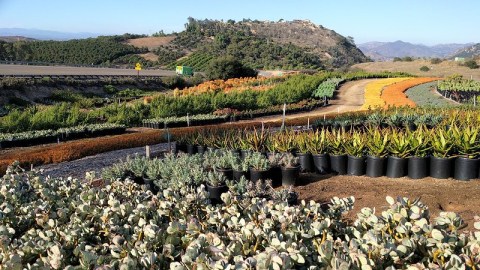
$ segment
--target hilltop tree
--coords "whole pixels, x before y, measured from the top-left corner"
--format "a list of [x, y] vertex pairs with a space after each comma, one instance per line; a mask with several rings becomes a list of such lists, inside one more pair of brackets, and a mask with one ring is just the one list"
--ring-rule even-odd
[[253, 77], [257, 76], [257, 71], [249, 67], [244, 66], [241, 62], [234, 58], [229, 56], [230, 57], [223, 57], [212, 60], [205, 71], [207, 78], [212, 80], [217, 79], [222, 79], [224, 80], [232, 78], [249, 77]]

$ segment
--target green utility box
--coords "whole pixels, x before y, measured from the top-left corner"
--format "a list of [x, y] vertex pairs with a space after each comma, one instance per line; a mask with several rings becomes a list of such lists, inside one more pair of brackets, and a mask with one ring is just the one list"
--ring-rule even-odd
[[192, 67], [184, 66], [176, 66], [176, 74], [180, 75], [189, 76], [193, 76], [194, 72]]

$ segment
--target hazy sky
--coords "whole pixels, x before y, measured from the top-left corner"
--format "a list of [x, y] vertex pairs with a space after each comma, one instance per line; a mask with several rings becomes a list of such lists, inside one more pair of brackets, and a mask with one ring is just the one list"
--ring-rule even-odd
[[233, 19], [237, 21], [244, 18], [275, 21], [280, 20], [307, 19], [337, 32], [345, 36], [353, 36], [357, 44], [369, 41], [390, 41], [401, 40], [409, 42], [426, 44], [480, 42], [480, 0], [474, 0], [355, 0], [289, 0], [244, 0], [238, 1], [216, 0], [177, 0], [173, 1], [151, 0], [0, 0], [0, 28], [32, 28], [65, 32], [87, 32], [103, 34], [120, 34], [125, 33], [150, 34], [163, 29], [166, 33], [183, 30], [189, 16], [200, 19]]

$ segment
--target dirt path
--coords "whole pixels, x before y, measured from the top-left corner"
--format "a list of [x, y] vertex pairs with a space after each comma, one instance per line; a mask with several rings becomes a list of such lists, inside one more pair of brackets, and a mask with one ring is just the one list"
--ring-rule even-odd
[[[291, 115], [287, 115], [285, 119], [293, 119], [301, 117], [315, 117], [322, 116], [327, 114], [347, 112], [360, 110], [364, 102], [364, 92], [365, 86], [369, 83], [379, 79], [368, 79], [364, 80], [351, 81], [346, 83], [341, 86], [337, 91], [335, 99], [331, 100], [329, 106], [325, 107], [321, 107], [309, 112], [299, 113]], [[255, 118], [255, 121], [259, 121], [272, 122], [277, 121], [282, 119], [282, 115], [276, 115], [272, 116], [268, 116], [259, 118]]]

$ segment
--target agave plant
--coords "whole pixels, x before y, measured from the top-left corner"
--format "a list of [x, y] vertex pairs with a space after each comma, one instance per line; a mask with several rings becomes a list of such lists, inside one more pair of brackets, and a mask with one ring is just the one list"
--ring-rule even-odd
[[430, 133], [430, 141], [432, 148], [432, 155], [441, 158], [445, 158], [451, 156], [453, 152], [454, 142], [453, 133], [451, 129], [446, 130], [442, 128], [435, 128]]
[[454, 145], [454, 148], [458, 155], [469, 158], [475, 158], [480, 152], [480, 145], [479, 140], [480, 136], [478, 135], [479, 131], [478, 127], [469, 126], [465, 126], [460, 129], [457, 125], [454, 125], [452, 128], [451, 126]]
[[312, 154], [323, 154], [327, 153], [329, 149], [328, 146], [329, 146], [328, 142], [327, 133], [326, 129], [322, 129], [321, 131], [318, 130], [313, 133], [307, 133], [307, 135], [305, 139], [306, 141], [306, 145], [307, 151], [311, 153]]
[[296, 137], [295, 134], [293, 130], [287, 130], [277, 133], [272, 136], [272, 142], [275, 147], [275, 149], [279, 151], [280, 152], [292, 152], [295, 148], [295, 141]]
[[430, 142], [430, 138], [428, 129], [424, 126], [421, 126], [414, 131], [407, 130], [408, 136], [410, 140], [410, 144], [411, 152], [412, 156], [419, 157], [426, 157], [429, 153], [429, 152], [432, 147]]
[[344, 131], [346, 130], [342, 128], [343, 129], [334, 129], [329, 133], [327, 135], [328, 148], [331, 154], [336, 155], [344, 155], [346, 152], [344, 147], [347, 139], [348, 134]]
[[392, 131], [390, 140], [388, 146], [387, 144], [387, 149], [390, 155], [393, 156], [400, 158], [405, 158], [409, 156], [412, 152], [411, 141], [407, 133], [403, 131], [398, 131], [394, 129]]
[[246, 142], [249, 146], [249, 149], [254, 150], [252, 151], [263, 152], [265, 149], [265, 143], [268, 139], [268, 133], [265, 129], [258, 130], [254, 127], [252, 131], [249, 131], [245, 130], [245, 138]]
[[367, 141], [365, 133], [357, 131], [354, 131], [349, 134], [348, 139], [344, 140], [344, 144], [343, 146], [345, 150], [346, 154], [356, 157], [360, 157], [364, 156], [366, 147], [367, 145]]
[[373, 157], [385, 157], [388, 153], [387, 149], [387, 145], [389, 141], [390, 133], [390, 129], [384, 129], [380, 131], [376, 128], [369, 128], [367, 131], [367, 137], [366, 148], [367, 154]]

